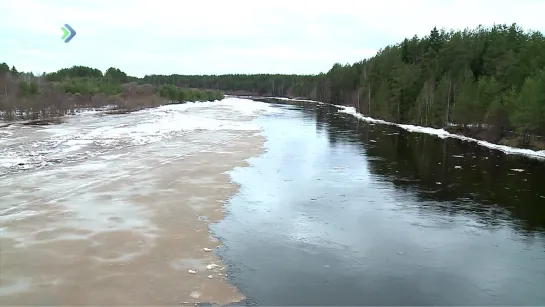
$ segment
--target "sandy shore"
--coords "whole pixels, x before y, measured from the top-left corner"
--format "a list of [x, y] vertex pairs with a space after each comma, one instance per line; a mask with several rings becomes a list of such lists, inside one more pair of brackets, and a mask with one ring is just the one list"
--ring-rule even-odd
[[225, 172], [235, 167], [247, 165], [245, 160], [262, 152], [263, 139], [254, 131], [197, 131], [179, 139], [138, 147], [124, 149], [113, 155], [100, 156], [81, 162], [11, 175], [0, 180], [0, 200], [2, 211], [0, 215], [0, 305], [179, 305], [201, 302], [224, 304], [240, 301], [244, 297], [226, 281], [224, 266], [212, 250], [221, 243], [209, 236], [208, 225], [222, 218], [222, 205], [238, 190]]

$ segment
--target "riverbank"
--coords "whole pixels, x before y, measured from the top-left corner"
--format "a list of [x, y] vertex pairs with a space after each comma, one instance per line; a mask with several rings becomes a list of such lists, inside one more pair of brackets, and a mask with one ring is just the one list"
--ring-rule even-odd
[[[368, 117], [356, 111], [355, 107], [350, 107], [330, 104], [340, 109], [339, 112], [352, 115], [363, 121], [374, 123], [389, 125], [394, 125], [411, 132], [424, 133], [437, 136], [441, 138], [445, 138], [449, 137], [471, 142], [475, 142], [482, 146], [492, 149], [501, 151], [507, 154], [515, 154], [540, 159], [545, 159], [545, 142], [537, 139], [532, 139], [529, 148], [522, 148], [516, 147], [517, 139], [507, 137], [497, 140], [497, 142], [490, 142], [486, 140], [486, 135], [482, 133], [476, 133], [470, 132], [463, 134], [457, 129], [442, 129], [404, 124], [399, 124], [379, 119]], [[324, 104], [325, 103], [312, 100], [281, 97], [262, 97], [249, 96], [245, 97], [259, 101], [267, 101], [300, 102]], [[241, 98], [244, 96], [236, 96]]]
[[[4, 120], [0, 120], [0, 128], [6, 128], [12, 125], [39, 126], [58, 124], [64, 123], [67, 116], [72, 116], [84, 113], [92, 113], [100, 115], [120, 115], [156, 108], [162, 106], [181, 104], [188, 104], [207, 102], [215, 102], [213, 101], [187, 101], [183, 102], [171, 101], [164, 101], [160, 103], [154, 103], [150, 105], [146, 104], [147, 99], [151, 99], [148, 101], [156, 101], [161, 98], [154, 95], [151, 97], [144, 97], [139, 100], [144, 101], [138, 106], [133, 106], [129, 107], [120, 105], [107, 105], [100, 107], [80, 107], [72, 109], [66, 114], [59, 116], [52, 116], [44, 118], [32, 119], [17, 119], [8, 121]], [[220, 101], [219, 99], [214, 101]]]
[[[260, 110], [247, 103], [236, 101], [222, 103], [209, 103], [207, 107], [173, 106], [156, 122], [166, 128], [172, 129], [171, 121], [188, 126], [193, 132], [165, 139], [91, 156], [84, 160], [10, 174], [0, 179], [0, 221], [2, 225], [0, 268], [0, 295], [4, 305], [191, 305], [201, 302], [223, 305], [241, 301], [245, 297], [226, 281], [226, 267], [215, 254], [215, 249], [222, 243], [210, 236], [208, 226], [223, 218], [223, 204], [239, 190], [227, 172], [233, 168], [247, 165], [246, 159], [261, 154], [264, 141], [257, 128], [248, 124]], [[140, 117], [125, 115], [124, 131], [134, 131], [136, 139], [142, 138]], [[78, 121], [80, 132], [97, 125], [93, 122]], [[194, 114], [200, 126], [193, 127], [186, 114]], [[147, 123], [142, 128], [151, 128], [152, 113], [146, 115]], [[185, 121], [180, 122], [178, 117], [172, 117], [174, 112], [180, 112]], [[64, 136], [72, 131], [65, 127]]]
[[[513, 132], [505, 132], [501, 134], [497, 131], [493, 131], [484, 127], [474, 127], [452, 126], [444, 129], [450, 133], [466, 137], [499, 145], [503, 145], [514, 148], [531, 149], [529, 150], [540, 151], [545, 150], [545, 140], [539, 136], [528, 136], [524, 143], [520, 135]], [[527, 144], [524, 146], [520, 146], [525, 143]]]
[[[38, 78], [32, 81], [22, 80], [7, 73], [3, 76], [0, 72], [0, 86], [5, 87], [5, 93], [0, 99], [0, 121], [13, 122], [20, 122], [32, 124], [50, 121], [62, 116], [74, 114], [82, 109], [108, 109], [105, 114], [124, 114], [163, 105], [181, 103], [201, 101], [216, 101], [224, 98], [223, 92], [215, 90], [184, 88], [172, 85], [166, 85], [154, 86], [150, 84], [140, 84], [136, 82], [132, 82], [121, 84], [109, 83], [105, 85], [99, 82], [104, 88], [90, 82], [78, 83], [73, 80], [69, 82], [47, 82]], [[29, 84], [32, 84], [33, 91], [28, 90]]]

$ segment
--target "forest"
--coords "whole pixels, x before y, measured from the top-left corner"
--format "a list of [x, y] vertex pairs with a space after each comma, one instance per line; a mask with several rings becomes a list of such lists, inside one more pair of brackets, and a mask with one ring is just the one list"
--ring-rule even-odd
[[151, 85], [143, 83], [140, 79], [130, 76], [116, 68], [109, 68], [103, 73], [98, 69], [82, 66], [75, 66], [47, 74], [47, 73], [37, 76], [31, 73], [19, 72], [14, 65], [10, 68], [7, 63], [0, 63], [0, 120], [12, 121], [19, 120], [40, 121], [73, 113], [82, 108], [96, 108], [109, 106], [108, 113], [124, 113], [165, 104], [198, 101], [221, 100], [224, 96], [223, 91], [204, 89], [183, 88], [168, 84]]
[[151, 84], [173, 84], [192, 87], [221, 89], [228, 93], [306, 98], [334, 104], [352, 106], [365, 115], [393, 122], [435, 127], [495, 142], [505, 141], [510, 145], [528, 147], [542, 142], [540, 136], [545, 136], [545, 39], [542, 33], [535, 31], [526, 31], [517, 24], [448, 31], [433, 28], [427, 36], [407, 38], [397, 44], [382, 48], [375, 56], [352, 64], [335, 63], [328, 72], [311, 76], [275, 75], [225, 75], [217, 76], [149, 75], [142, 79]]
[[[23, 95], [33, 95], [43, 81], [61, 88], [61, 92], [76, 95], [115, 95], [125, 97], [130, 96], [121, 83], [146, 84], [163, 97], [174, 98], [182, 101], [196, 99], [198, 95], [217, 98], [223, 93], [237, 95], [278, 96], [311, 99], [339, 105], [352, 106], [365, 115], [394, 122], [442, 128], [490, 141], [525, 147], [531, 147], [544, 143], [540, 136], [545, 136], [545, 39], [542, 33], [523, 29], [515, 24], [458, 30], [431, 29], [429, 35], [422, 37], [415, 36], [381, 49], [373, 57], [351, 64], [335, 63], [329, 71], [315, 75], [245, 74], [211, 75], [147, 75], [142, 78], [130, 77], [118, 69], [110, 68], [103, 75], [100, 70], [83, 67], [74, 67], [42, 76], [37, 85], [31, 82], [26, 85], [20, 82], [14, 85]], [[0, 108], [6, 108], [6, 97], [0, 103]], [[2, 64], [2, 71], [10, 70], [7, 65]], [[6, 84], [5, 76], [0, 85]], [[13, 67], [9, 74], [15, 74]]]

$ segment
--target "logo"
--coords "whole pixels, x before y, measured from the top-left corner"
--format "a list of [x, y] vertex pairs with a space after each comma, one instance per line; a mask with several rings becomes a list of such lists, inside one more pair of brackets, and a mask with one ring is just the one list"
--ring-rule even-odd
[[63, 34], [62, 38], [66, 44], [67, 43], [70, 42], [75, 35], [76, 35], [76, 31], [71, 27], [67, 24], [65, 24], [64, 27], [61, 28], [63, 32]]

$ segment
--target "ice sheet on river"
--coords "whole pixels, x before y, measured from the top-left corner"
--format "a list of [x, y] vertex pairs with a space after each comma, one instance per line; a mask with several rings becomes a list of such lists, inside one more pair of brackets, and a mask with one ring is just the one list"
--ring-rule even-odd
[[[0, 176], [15, 171], [40, 167], [70, 161], [76, 161], [124, 147], [141, 145], [175, 137], [182, 134], [197, 130], [260, 130], [257, 125], [247, 122], [229, 120], [234, 111], [240, 116], [250, 116], [259, 113], [270, 113], [276, 111], [270, 105], [245, 99], [233, 98], [227, 98], [221, 101], [190, 103], [164, 106], [121, 115], [104, 115], [100, 112], [94, 111], [82, 112], [75, 116], [67, 116], [65, 123], [47, 126], [25, 126], [16, 124], [0, 129]], [[220, 117], [207, 111], [210, 106], [225, 106], [225, 112]]]

